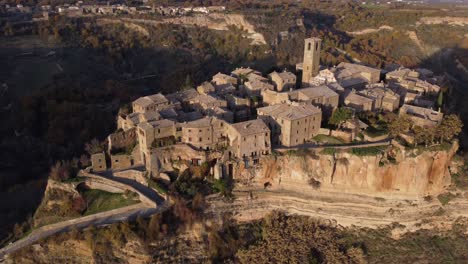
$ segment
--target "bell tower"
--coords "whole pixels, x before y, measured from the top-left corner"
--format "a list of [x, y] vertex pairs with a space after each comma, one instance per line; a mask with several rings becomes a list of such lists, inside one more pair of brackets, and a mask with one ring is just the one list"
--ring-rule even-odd
[[305, 38], [304, 55], [303, 61], [302, 84], [303, 86], [307, 86], [314, 77], [318, 74], [320, 66], [320, 60], [321, 44], [322, 40], [318, 38]]

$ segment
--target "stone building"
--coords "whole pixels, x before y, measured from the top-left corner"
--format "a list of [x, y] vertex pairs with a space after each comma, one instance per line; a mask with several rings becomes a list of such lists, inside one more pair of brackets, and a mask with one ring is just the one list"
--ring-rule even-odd
[[333, 69], [335, 76], [336, 80], [340, 83], [340, 85], [346, 89], [359, 89], [364, 88], [366, 84], [379, 83], [380, 79], [381, 70], [357, 64], [342, 62], [337, 67]]
[[284, 91], [288, 91], [295, 88], [296, 84], [296, 77], [293, 73], [285, 71], [279, 73], [275, 71], [268, 75], [269, 79], [274, 85], [276, 90], [280, 92]]
[[274, 86], [268, 83], [256, 80], [252, 80], [254, 81], [248, 81], [243, 84], [245, 85], [242, 85], [244, 94], [248, 96], [259, 96], [261, 95], [261, 91], [269, 90], [273, 90], [274, 88]]
[[156, 111], [165, 107], [169, 106], [169, 101], [165, 96], [160, 93], [152, 95], [139, 98], [132, 103], [133, 111], [135, 113], [143, 113], [151, 111]]
[[311, 82], [313, 78], [318, 75], [320, 68], [320, 62], [321, 44], [322, 40], [318, 38], [309, 38], [305, 40], [304, 51], [304, 56], [302, 66], [298, 66], [302, 68], [302, 86], [308, 86]]
[[324, 69], [324, 70], [319, 71], [318, 75], [314, 77], [313, 78], [310, 82], [311, 85], [314, 86], [318, 86], [326, 84], [335, 83], [337, 82], [334, 72], [328, 69]]
[[289, 93], [285, 92], [279, 92], [268, 90], [264, 90], [266, 91], [262, 91], [261, 94], [263, 100], [263, 104], [266, 105], [271, 105], [289, 102]]
[[150, 157], [149, 150], [154, 147], [158, 147], [166, 145], [170, 142], [176, 142], [176, 131], [175, 122], [167, 119], [162, 120], [140, 123], [137, 128], [137, 135], [139, 147], [140, 147], [141, 159], [144, 163], [148, 162], [148, 158]]
[[159, 112], [155, 111], [151, 111], [149, 112], [141, 113], [137, 112], [126, 115], [121, 115], [123, 114], [118, 115], [117, 120], [117, 128], [126, 131], [135, 128], [139, 123], [146, 122], [154, 121], [162, 119], [162, 118]]
[[315, 136], [319, 134], [321, 121], [322, 112], [319, 108], [307, 103], [296, 103], [288, 104], [284, 103], [260, 108], [257, 108], [258, 116], [267, 123], [271, 131], [271, 139], [272, 143], [289, 147], [303, 144], [311, 140]]
[[208, 95], [206, 94], [214, 93], [215, 91], [215, 87], [209, 82], [204, 82], [196, 88], [198, 93]]
[[307, 102], [311, 103], [316, 106], [319, 106], [322, 110], [323, 114], [328, 117], [332, 112], [332, 111], [338, 107], [339, 101], [339, 95], [331, 89], [325, 85], [314, 87], [309, 88], [305, 88], [290, 92], [289, 97], [291, 101]]
[[359, 94], [354, 91], [351, 91], [345, 96], [344, 101], [344, 105], [348, 107], [352, 108], [358, 111], [372, 111], [373, 109], [373, 105], [374, 101], [371, 99], [366, 97]]
[[436, 94], [440, 92], [440, 87], [425, 80], [420, 79], [421, 75], [419, 72], [415, 71], [405, 68], [400, 68], [397, 70], [393, 71], [386, 74], [386, 79], [389, 84], [392, 88], [396, 88], [400, 95], [405, 96], [407, 92], [417, 93], [421, 95], [424, 94]]
[[202, 111], [215, 107], [227, 107], [227, 102], [224, 100], [215, 96], [211, 95], [202, 94], [188, 101], [190, 105], [193, 109]]
[[232, 84], [230, 83], [226, 83], [228, 84], [216, 84], [215, 87], [215, 94], [221, 97], [225, 97], [226, 95], [235, 94], [237, 91], [236, 87]]
[[227, 137], [226, 132], [228, 124], [224, 121], [220, 119], [213, 117], [206, 117], [201, 119], [181, 124], [180, 125], [182, 132], [182, 142], [191, 145], [196, 148], [200, 149], [209, 150], [218, 148], [227, 144]]
[[247, 68], [239, 67], [241, 68], [237, 68], [231, 72], [231, 76], [236, 78], [240, 81], [249, 80], [249, 75], [253, 74], [259, 76], [261, 76], [261, 73], [248, 67]]
[[400, 95], [388, 88], [382, 83], [369, 85], [365, 88], [367, 89], [357, 92], [361, 95], [373, 100], [373, 105], [372, 110], [376, 110], [393, 111], [399, 108], [400, 102]]
[[216, 85], [231, 84], [235, 86], [237, 86], [237, 82], [238, 83], [236, 78], [222, 73], [218, 73], [212, 77], [212, 83], [214, 83]]
[[96, 153], [92, 155], [91, 156], [91, 162], [92, 166], [91, 166], [94, 172], [104, 171], [107, 170], [106, 159], [105, 153], [101, 152], [103, 153]]
[[259, 119], [256, 119], [229, 125], [227, 133], [231, 150], [230, 155], [245, 160], [249, 159], [256, 160], [263, 155], [267, 155], [271, 153], [270, 134], [270, 130], [263, 120]]
[[399, 115], [405, 115], [409, 117], [413, 121], [415, 125], [422, 127], [433, 127], [437, 125], [441, 122], [443, 118], [443, 114], [439, 112], [435, 111], [431, 109], [415, 106], [404, 104], [399, 111]]

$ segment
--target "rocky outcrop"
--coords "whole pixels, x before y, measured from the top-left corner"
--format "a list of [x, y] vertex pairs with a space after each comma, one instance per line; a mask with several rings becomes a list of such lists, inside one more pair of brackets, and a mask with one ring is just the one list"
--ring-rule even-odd
[[317, 154], [272, 156], [261, 160], [259, 166], [253, 167], [247, 169], [240, 165], [236, 168], [234, 176], [241, 184], [266, 187], [276, 190], [290, 190], [300, 192], [334, 192], [383, 197], [387, 197], [407, 199], [420, 199], [428, 195], [436, 195], [442, 193], [451, 182], [448, 168], [459, 144], [455, 143], [450, 150], [427, 151], [417, 154], [413, 151], [397, 150], [398, 154], [393, 162], [389, 162], [385, 154], [366, 156], [357, 156], [348, 152], [339, 152], [332, 155]]
[[124, 25], [130, 24], [137, 25], [136, 23], [149, 25], [166, 24], [177, 24], [187, 26], [195, 26], [206, 27], [210, 29], [217, 30], [228, 31], [233, 26], [242, 29], [246, 31], [246, 37], [252, 40], [251, 45], [262, 45], [266, 44], [265, 37], [260, 33], [256, 31], [254, 25], [247, 21], [243, 14], [233, 14], [211, 13], [209, 14], [200, 14], [189, 16], [184, 16], [160, 19], [161, 20], [125, 18], [116, 20], [117, 19], [99, 19], [103, 23], [124, 23]]
[[424, 24], [446, 24], [450, 25], [463, 26], [468, 25], [468, 18], [464, 17], [422, 17], [417, 24], [417, 25]]

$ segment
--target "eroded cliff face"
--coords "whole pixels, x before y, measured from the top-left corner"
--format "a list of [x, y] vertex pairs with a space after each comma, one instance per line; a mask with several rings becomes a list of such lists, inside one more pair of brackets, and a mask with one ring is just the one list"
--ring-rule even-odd
[[385, 161], [385, 154], [370, 156], [357, 156], [348, 152], [340, 152], [333, 155], [316, 154], [304, 155], [292, 155], [272, 156], [261, 160], [259, 166], [246, 169], [241, 165], [236, 168], [235, 179], [244, 184], [250, 184], [260, 186], [267, 186], [272, 189], [281, 189], [302, 192], [332, 192], [361, 194], [379, 197], [398, 198], [421, 198], [427, 195], [435, 195], [444, 191], [451, 181], [449, 169], [452, 159], [459, 145], [455, 142], [449, 151], [425, 151], [418, 155], [413, 152], [401, 150], [396, 157], [396, 161], [392, 162]]

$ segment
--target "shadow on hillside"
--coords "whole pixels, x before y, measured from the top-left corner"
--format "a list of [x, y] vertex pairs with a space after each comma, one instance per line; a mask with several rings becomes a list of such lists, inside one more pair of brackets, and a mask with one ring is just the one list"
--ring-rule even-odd
[[468, 145], [468, 106], [466, 102], [468, 102], [468, 49], [460, 48], [454, 48], [452, 49], [442, 49], [432, 55], [421, 62], [421, 67], [427, 68], [433, 70], [438, 75], [444, 75], [447, 81], [445, 86], [449, 88], [444, 97], [444, 112], [458, 114], [464, 123], [465, 123], [461, 137], [461, 145], [463, 149], [467, 149]]

